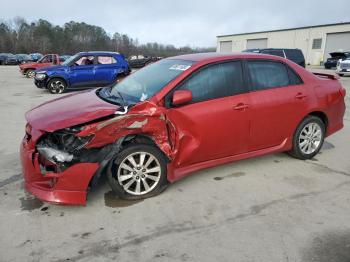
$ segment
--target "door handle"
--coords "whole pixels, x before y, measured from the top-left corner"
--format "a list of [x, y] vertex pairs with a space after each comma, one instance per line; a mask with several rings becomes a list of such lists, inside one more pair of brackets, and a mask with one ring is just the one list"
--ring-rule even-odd
[[302, 93], [296, 93], [298, 94], [294, 97], [297, 99], [302, 99], [308, 96]]
[[246, 104], [242, 103], [238, 103], [234, 108], [236, 110], [242, 111], [248, 108], [249, 106]]

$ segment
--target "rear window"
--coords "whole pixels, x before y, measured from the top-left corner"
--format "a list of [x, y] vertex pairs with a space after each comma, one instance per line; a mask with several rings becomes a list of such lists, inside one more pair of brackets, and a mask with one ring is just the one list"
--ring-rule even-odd
[[297, 61], [300, 62], [304, 61], [304, 57], [302, 51], [297, 49], [288, 49], [284, 50], [285, 53], [287, 58], [293, 61]]

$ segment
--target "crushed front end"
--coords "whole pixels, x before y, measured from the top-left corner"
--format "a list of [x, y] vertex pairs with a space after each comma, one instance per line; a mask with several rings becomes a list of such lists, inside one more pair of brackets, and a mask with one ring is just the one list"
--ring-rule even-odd
[[25, 189], [40, 199], [52, 203], [84, 205], [86, 203], [87, 189], [94, 175], [100, 172], [105, 160], [111, 157], [118, 148], [118, 144], [114, 143], [98, 148], [86, 149], [85, 147], [93, 137], [93, 135], [82, 137], [77, 136], [79, 129], [69, 128], [64, 129], [53, 132], [44, 132], [34, 129], [27, 123], [25, 136], [22, 140], [20, 152], [25, 183]]
[[[171, 125], [161, 109], [152, 103], [147, 101], [128, 108], [115, 111], [115, 106], [111, 109], [108, 104], [102, 104], [104, 110], [101, 110], [101, 104], [94, 104], [93, 100], [84, 100], [93, 104], [85, 107], [85, 110], [73, 111], [67, 106], [63, 107], [59, 105], [60, 99], [56, 99], [49, 107], [45, 104], [28, 112], [26, 116], [28, 123], [26, 127], [26, 134], [22, 141], [20, 153], [26, 189], [41, 200], [54, 203], [67, 204], [78, 204], [82, 205], [86, 204], [87, 191], [90, 185], [94, 185], [107, 170], [112, 159], [126, 146], [130, 143], [146, 140], [155, 145], [171, 160], [177, 152], [176, 143], [170, 141], [173, 137]], [[65, 101], [70, 100], [76, 104], [75, 95], [65, 97]], [[169, 181], [173, 181], [171, 172], [168, 172]], [[88, 92], [79, 94], [79, 96], [89, 96]], [[61, 115], [56, 112], [61, 112], [65, 110]], [[56, 113], [52, 114], [53, 109]]]

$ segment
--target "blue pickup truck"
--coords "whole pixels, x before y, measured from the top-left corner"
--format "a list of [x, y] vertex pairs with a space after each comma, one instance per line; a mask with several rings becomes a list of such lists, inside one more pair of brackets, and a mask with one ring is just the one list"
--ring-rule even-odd
[[105, 52], [100, 51], [96, 52], [81, 52], [69, 58], [60, 65], [52, 66], [36, 70], [34, 83], [39, 88], [47, 88], [51, 93], [56, 94], [62, 93], [68, 89], [79, 89], [104, 86], [109, 85], [117, 81], [119, 77], [124, 77], [130, 73], [130, 67], [123, 55], [115, 52]]

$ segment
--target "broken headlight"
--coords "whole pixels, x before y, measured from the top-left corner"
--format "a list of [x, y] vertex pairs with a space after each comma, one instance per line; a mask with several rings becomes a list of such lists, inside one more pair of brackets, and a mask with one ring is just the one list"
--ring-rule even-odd
[[80, 131], [76, 129], [65, 129], [45, 134], [37, 144], [36, 149], [37, 147], [38, 152], [48, 160], [52, 162], [67, 163], [71, 162], [79, 156], [81, 150], [90, 142], [93, 137], [93, 135], [82, 137], [77, 136], [76, 133]]

